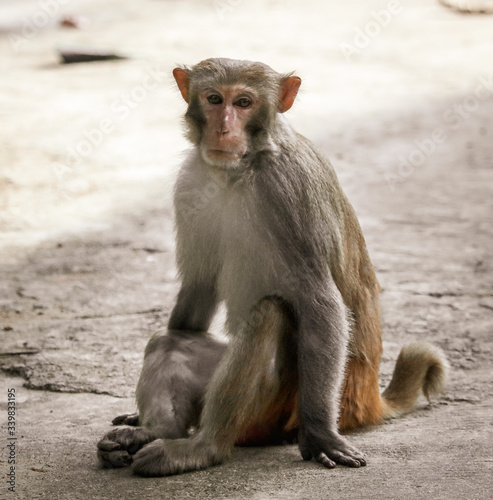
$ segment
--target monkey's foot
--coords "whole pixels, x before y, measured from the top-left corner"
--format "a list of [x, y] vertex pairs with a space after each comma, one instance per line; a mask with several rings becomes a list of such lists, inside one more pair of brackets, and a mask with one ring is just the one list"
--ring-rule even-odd
[[337, 464], [354, 467], [366, 466], [366, 460], [361, 452], [352, 446], [343, 438], [338, 434], [333, 432], [316, 435], [302, 432], [300, 436], [300, 442], [299, 446], [301, 454], [304, 460], [311, 460], [313, 457], [318, 462], [328, 468], [334, 468]]
[[126, 414], [115, 417], [112, 421], [112, 424], [116, 426], [120, 425], [139, 426], [139, 415], [138, 413], [134, 413], [132, 414]]
[[130, 428], [127, 427], [114, 429], [105, 435], [98, 443], [98, 457], [104, 468], [117, 468], [129, 466], [132, 462], [132, 456], [143, 446], [155, 439], [155, 434], [148, 429], [142, 428]]
[[158, 439], [144, 446], [134, 457], [132, 468], [134, 474], [147, 477], [160, 476], [166, 476], [191, 471], [203, 469], [223, 462], [224, 455], [219, 454], [215, 446], [202, 440], [194, 438], [170, 440], [162, 439]]

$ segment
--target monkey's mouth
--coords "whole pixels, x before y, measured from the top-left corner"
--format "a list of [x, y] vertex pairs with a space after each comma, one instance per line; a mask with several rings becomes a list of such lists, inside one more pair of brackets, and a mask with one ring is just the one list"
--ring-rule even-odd
[[202, 156], [206, 163], [213, 167], [224, 169], [233, 169], [237, 168], [244, 154], [243, 151], [237, 151], [217, 149], [207, 149], [202, 151]]
[[217, 149], [211, 149], [207, 151], [207, 155], [212, 159], [226, 160], [236, 160], [241, 158], [242, 154], [234, 151], [230, 151]]

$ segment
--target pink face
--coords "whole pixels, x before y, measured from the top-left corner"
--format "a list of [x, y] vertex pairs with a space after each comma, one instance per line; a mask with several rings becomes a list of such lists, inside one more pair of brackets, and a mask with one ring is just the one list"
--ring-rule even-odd
[[201, 153], [204, 160], [212, 166], [223, 168], [233, 167], [248, 152], [247, 124], [255, 114], [260, 106], [259, 98], [252, 89], [244, 86], [221, 86], [201, 91], [198, 95], [199, 102], [207, 123], [201, 143]]
[[[263, 103], [256, 89], [246, 84], [225, 85], [218, 84], [197, 92], [202, 122], [205, 117], [205, 125], [201, 123], [200, 151], [204, 161], [212, 167], [223, 169], [233, 169], [238, 167], [241, 160], [248, 151], [249, 145], [249, 123], [254, 123], [262, 106], [268, 105], [269, 109], [284, 113], [291, 108], [301, 83], [301, 79], [296, 76], [286, 76], [280, 80], [280, 90], [279, 101], [268, 103]], [[190, 105], [190, 73], [193, 69], [174, 68], [173, 74], [183, 98]], [[259, 79], [258, 88], [262, 88], [262, 79]]]

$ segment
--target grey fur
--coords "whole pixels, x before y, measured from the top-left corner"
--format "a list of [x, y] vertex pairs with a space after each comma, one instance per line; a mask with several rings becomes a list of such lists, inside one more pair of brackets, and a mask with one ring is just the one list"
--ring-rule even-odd
[[[195, 389], [185, 386], [176, 392], [176, 373], [188, 382], [193, 375], [179, 349], [166, 346], [167, 336], [151, 339], [137, 392], [141, 424], [161, 438], [143, 447], [133, 458], [133, 471], [140, 475], [167, 475], [201, 468], [218, 463], [226, 458], [250, 415], [259, 415], [282, 379], [278, 371], [282, 331], [292, 327], [296, 333], [291, 342], [297, 355], [290, 367], [298, 373], [300, 436], [300, 449], [304, 459], [314, 458], [329, 468], [338, 463], [355, 467], [367, 464], [362, 455], [337, 433], [338, 404], [349, 336], [348, 313], [330, 272], [330, 260], [341, 254], [340, 216], [337, 201], [342, 194], [334, 170], [309, 141], [293, 131], [282, 115], [275, 112], [282, 76], [265, 66], [254, 68], [248, 63], [220, 59], [208, 61], [190, 69], [190, 107], [195, 106], [196, 86], [241, 82], [254, 84], [270, 107], [261, 124], [262, 128], [243, 160], [219, 172], [205, 162], [200, 152], [200, 110], [188, 116], [189, 136], [195, 145], [181, 169], [175, 186], [174, 201], [176, 217], [177, 259], [182, 285], [170, 322], [170, 328], [195, 330], [199, 340], [208, 327], [217, 305], [223, 300], [227, 309], [227, 328], [231, 341], [207, 387], [198, 433], [191, 438], [183, 439], [193, 411], [176, 404], [170, 396]], [[292, 319], [278, 313], [273, 296], [292, 310]], [[212, 185], [214, 193], [197, 209], [197, 195]], [[190, 405], [195, 397], [185, 394], [181, 405]], [[258, 72], [265, 74], [265, 84], [258, 85]], [[264, 321], [274, 318], [266, 329]]]

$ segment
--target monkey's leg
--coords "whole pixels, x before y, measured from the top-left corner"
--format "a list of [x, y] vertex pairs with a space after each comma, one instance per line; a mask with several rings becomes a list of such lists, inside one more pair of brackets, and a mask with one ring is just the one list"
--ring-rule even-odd
[[344, 367], [348, 337], [348, 327], [342, 298], [333, 283], [323, 296], [314, 291], [314, 299], [309, 303], [300, 304], [299, 336], [298, 351], [300, 382], [299, 392], [300, 396], [299, 416], [300, 422], [299, 447], [304, 460], [315, 459], [326, 467], [331, 468], [338, 464], [354, 467], [365, 466], [366, 462], [362, 454], [338, 434], [337, 427], [338, 402]]
[[225, 349], [225, 345], [214, 340], [205, 334], [199, 335], [195, 332], [170, 331], [164, 334], [158, 331], [150, 340], [146, 349], [143, 367], [137, 388], [138, 417], [141, 427], [112, 429], [98, 444], [98, 456], [105, 467], [122, 467], [132, 463], [132, 456], [144, 445], [158, 438], [174, 439], [188, 436], [189, 427], [197, 424], [206, 387]]
[[264, 412], [278, 393], [275, 381], [276, 375], [272, 373], [274, 365], [272, 361], [277, 349], [279, 338], [286, 318], [282, 308], [269, 300], [263, 300], [255, 308], [248, 321], [244, 323], [231, 342], [208, 387], [198, 433], [190, 438], [173, 440], [165, 439], [158, 439], [144, 446], [134, 457], [133, 470], [135, 474], [143, 476], [163, 476], [201, 469], [220, 463], [228, 456], [238, 437]]
[[[340, 405], [339, 427], [341, 431], [347, 431], [358, 427], [374, 425], [381, 423], [384, 412], [379, 387], [379, 368], [382, 349], [379, 292], [378, 284], [376, 280], [368, 285], [361, 284], [359, 293], [352, 295], [353, 302], [348, 304], [353, 313], [354, 322], [352, 328], [352, 334], [350, 354], [346, 367]], [[371, 266], [369, 259], [366, 266]]]
[[266, 405], [263, 412], [253, 421], [247, 427], [243, 434], [238, 437], [236, 446], [262, 446], [286, 444], [294, 444], [298, 442], [298, 378], [296, 341], [297, 343], [296, 319], [290, 306], [276, 297], [272, 299], [283, 309], [285, 316], [279, 339], [273, 367], [275, 375], [272, 379], [271, 388], [266, 387], [264, 392], [268, 394], [277, 389], [277, 394], [272, 400], [272, 404]]
[[350, 356], [345, 371], [346, 375], [343, 387], [340, 405], [339, 428], [342, 433], [359, 427], [375, 425], [381, 423], [383, 419], [383, 410], [378, 381], [379, 375], [379, 364], [371, 361], [366, 358]]

